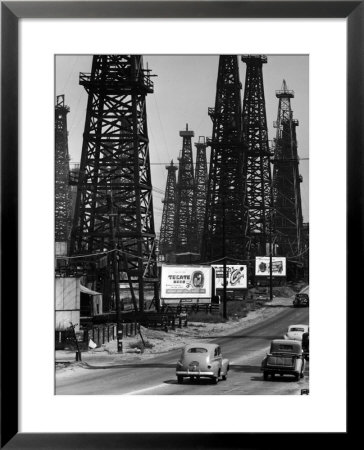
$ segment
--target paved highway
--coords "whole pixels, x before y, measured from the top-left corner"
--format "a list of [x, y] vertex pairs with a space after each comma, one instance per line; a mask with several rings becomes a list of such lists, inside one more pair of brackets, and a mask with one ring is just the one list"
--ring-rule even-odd
[[177, 384], [175, 373], [176, 362], [180, 355], [180, 350], [168, 352], [143, 361], [139, 361], [112, 366], [83, 368], [74, 373], [70, 372], [62, 375], [56, 374], [56, 395], [74, 394], [102, 395], [107, 394], [118, 395], [231, 395], [253, 395], [276, 394], [281, 395], [300, 394], [302, 388], [308, 388], [309, 378], [309, 364], [306, 364], [305, 377], [295, 382], [293, 377], [286, 376], [282, 377], [276, 376], [274, 381], [264, 381], [260, 369], [261, 362], [268, 350], [272, 339], [281, 338], [289, 325], [296, 323], [309, 323], [309, 308], [298, 308], [288, 307], [284, 311], [269, 319], [235, 334], [207, 340], [221, 344], [223, 357], [230, 358], [230, 370], [226, 381], [220, 381], [216, 386], [209, 380], [201, 380], [195, 383], [186, 378], [182, 384]]

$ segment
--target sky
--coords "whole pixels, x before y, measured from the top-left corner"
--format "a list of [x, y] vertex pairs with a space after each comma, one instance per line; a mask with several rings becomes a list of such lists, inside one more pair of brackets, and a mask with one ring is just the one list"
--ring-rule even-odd
[[[159, 234], [163, 207], [162, 201], [167, 181], [167, 171], [165, 167], [172, 159], [176, 163], [182, 147], [182, 139], [179, 135], [179, 131], [184, 130], [187, 123], [189, 130], [194, 131], [193, 143], [198, 142], [199, 136], [212, 137], [212, 122], [207, 113], [209, 107], [214, 107], [219, 55], [143, 55], [144, 67], [148, 67], [153, 75], [154, 93], [147, 95], [146, 100], [154, 211], [155, 230]], [[300, 122], [297, 128], [298, 154], [300, 159], [299, 170], [303, 178], [301, 186], [302, 209], [304, 222], [309, 222], [309, 59], [308, 55], [268, 55], [268, 63], [263, 65], [263, 75], [269, 140], [273, 140], [277, 132], [273, 125], [273, 121], [277, 120], [278, 100], [275, 95], [276, 90], [280, 90], [284, 78], [288, 87], [295, 95], [291, 102], [294, 118]], [[68, 144], [71, 163], [80, 163], [87, 99], [87, 94], [84, 88], [79, 85], [79, 72], [91, 72], [92, 55], [57, 55], [55, 59], [55, 95], [65, 95], [65, 104], [71, 108], [67, 117], [69, 137]], [[241, 93], [243, 102], [246, 64], [242, 62], [239, 54], [240, 80], [243, 86]], [[209, 147], [206, 152], [209, 159]], [[195, 159], [196, 153], [193, 145]]]

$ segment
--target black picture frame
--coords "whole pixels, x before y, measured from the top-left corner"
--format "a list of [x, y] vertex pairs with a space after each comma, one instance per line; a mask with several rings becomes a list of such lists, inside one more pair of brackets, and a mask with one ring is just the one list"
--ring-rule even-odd
[[[153, 449], [210, 448], [261, 448], [265, 442], [277, 442], [281, 448], [292, 439], [289, 432], [273, 436], [269, 433], [61, 433], [18, 433], [18, 353], [15, 339], [18, 332], [18, 187], [18, 23], [21, 18], [258, 18], [347, 18], [347, 73], [348, 77], [347, 96], [347, 233], [348, 261], [363, 250], [362, 230], [363, 220], [363, 183], [360, 176], [363, 166], [364, 132], [364, 1], [238, 1], [78, 1], [1, 1], [1, 8], [1, 448], [14, 449], [118, 448], [127, 449], [149, 448]], [[362, 277], [363, 262], [347, 265], [347, 299], [356, 281]], [[327, 440], [319, 433], [303, 433], [299, 439], [300, 446], [314, 438], [318, 444]], [[336, 443], [348, 439], [351, 434], [349, 419], [346, 433], [338, 433], [334, 438]], [[11, 333], [12, 347], [6, 345], [7, 338]], [[276, 447], [272, 443], [267, 448]]]

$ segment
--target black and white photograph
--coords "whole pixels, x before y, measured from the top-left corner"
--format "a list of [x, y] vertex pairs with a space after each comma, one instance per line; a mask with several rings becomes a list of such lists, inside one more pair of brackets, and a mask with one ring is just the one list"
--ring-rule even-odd
[[309, 101], [309, 54], [172, 55], [56, 54], [55, 61], [55, 279], [54, 317], [55, 333], [55, 395], [309, 395]]

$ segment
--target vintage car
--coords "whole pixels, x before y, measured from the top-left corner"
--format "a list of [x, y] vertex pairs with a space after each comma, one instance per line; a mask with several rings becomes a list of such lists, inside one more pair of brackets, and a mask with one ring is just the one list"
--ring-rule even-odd
[[305, 324], [294, 324], [296, 325], [291, 325], [289, 326], [287, 331], [283, 337], [286, 339], [293, 340], [297, 340], [301, 341], [302, 339], [302, 334], [305, 332], [309, 331], [309, 326]]
[[296, 294], [294, 299], [293, 302], [293, 306], [296, 307], [304, 307], [309, 306], [309, 298], [308, 294], [304, 293], [299, 293], [297, 294]]
[[209, 343], [195, 343], [187, 345], [183, 348], [181, 358], [177, 361], [176, 370], [176, 374], [178, 383], [182, 383], [184, 378], [188, 377], [191, 381], [198, 380], [206, 377], [212, 379], [215, 384], [220, 380], [218, 379], [226, 380], [229, 367], [229, 360], [222, 357], [220, 345]]
[[286, 375], [293, 375], [297, 381], [304, 376], [305, 362], [301, 342], [296, 340], [290, 340], [276, 339], [271, 342], [270, 351], [263, 360], [261, 365], [261, 369], [263, 372], [263, 376], [264, 380], [268, 380], [268, 376], [271, 375], [272, 380], [277, 373], [281, 376]]
[[309, 331], [302, 333], [302, 347], [305, 360], [309, 361]]

